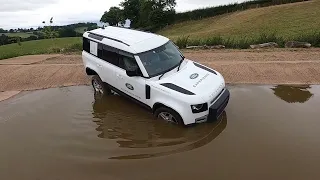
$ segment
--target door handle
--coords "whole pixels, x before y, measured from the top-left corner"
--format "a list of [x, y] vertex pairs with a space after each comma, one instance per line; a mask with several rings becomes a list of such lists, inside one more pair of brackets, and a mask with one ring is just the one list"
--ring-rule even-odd
[[97, 65], [98, 67], [102, 67], [102, 65], [98, 64]]

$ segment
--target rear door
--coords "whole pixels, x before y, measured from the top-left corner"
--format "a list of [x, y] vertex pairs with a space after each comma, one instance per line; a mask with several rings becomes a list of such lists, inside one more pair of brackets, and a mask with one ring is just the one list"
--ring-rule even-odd
[[99, 74], [101, 79], [105, 82], [114, 87], [116, 86], [115, 71], [115, 70], [120, 68], [118, 67], [119, 63], [119, 59], [118, 50], [109, 46], [103, 45], [104, 44], [99, 44], [98, 47], [98, 56], [100, 59], [98, 63], [100, 65], [98, 65], [100, 69]]

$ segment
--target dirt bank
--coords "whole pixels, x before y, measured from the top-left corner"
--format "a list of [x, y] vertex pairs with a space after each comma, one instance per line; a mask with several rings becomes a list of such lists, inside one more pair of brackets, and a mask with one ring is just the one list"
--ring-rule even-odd
[[[261, 51], [257, 50], [216, 50], [210, 51], [206, 50], [192, 51], [185, 51], [184, 53], [187, 58], [197, 61], [215, 69], [223, 74], [227, 83], [238, 84], [242, 83], [253, 84], [320, 84], [320, 49], [315, 48], [306, 50], [290, 50], [286, 49], [266, 50]], [[27, 56], [4, 60], [0, 60], [0, 92], [7, 91], [15, 91], [41, 89], [46, 88], [64, 86], [89, 84], [90, 80], [85, 74], [82, 64], [81, 55], [57, 55], [43, 55]]]

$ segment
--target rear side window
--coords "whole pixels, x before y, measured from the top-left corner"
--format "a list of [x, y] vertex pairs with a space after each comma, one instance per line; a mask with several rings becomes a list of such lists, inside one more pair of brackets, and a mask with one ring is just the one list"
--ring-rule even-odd
[[98, 57], [114, 65], [119, 66], [119, 56], [116, 51], [116, 50], [107, 46], [102, 45], [102, 51], [101, 56]]
[[88, 38], [83, 38], [83, 50], [90, 53], [90, 40], [86, 39]]

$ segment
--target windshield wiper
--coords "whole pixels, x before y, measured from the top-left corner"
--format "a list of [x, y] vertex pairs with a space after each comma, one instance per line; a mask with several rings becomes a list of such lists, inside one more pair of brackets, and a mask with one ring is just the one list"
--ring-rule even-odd
[[[182, 59], [180, 61], [178, 65], [178, 71], [179, 71], [180, 67], [185, 58], [184, 56], [180, 55]], [[159, 81], [165, 74], [171, 70], [165, 72], [159, 77]], [[172, 70], [172, 69], [171, 69]]]
[[180, 55], [182, 59], [181, 59], [179, 63], [177, 73], [180, 69], [180, 67], [185, 58], [183, 55]]
[[167, 71], [163, 73], [159, 78], [159, 81], [165, 74], [169, 71]]

